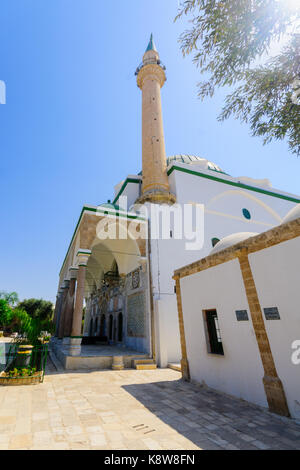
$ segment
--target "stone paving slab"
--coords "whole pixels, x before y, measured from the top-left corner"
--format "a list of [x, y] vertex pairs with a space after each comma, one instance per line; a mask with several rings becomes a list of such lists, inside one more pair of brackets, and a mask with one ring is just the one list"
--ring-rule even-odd
[[118, 450], [127, 449], [165, 450], [278, 449], [300, 449], [300, 425], [286, 418], [280, 418], [251, 404], [181, 380], [181, 374], [171, 369], [161, 369], [145, 371], [130, 370], [118, 371], [84, 371], [64, 372], [56, 371], [50, 361], [47, 373], [43, 384], [17, 387], [0, 387], [0, 450], [11, 449], [96, 449]]

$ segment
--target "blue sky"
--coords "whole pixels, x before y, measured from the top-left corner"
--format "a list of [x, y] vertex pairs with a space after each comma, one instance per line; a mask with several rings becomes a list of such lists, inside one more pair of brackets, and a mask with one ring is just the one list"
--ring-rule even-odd
[[119, 0], [107, 2], [101, 0], [1, 0], [0, 52], [0, 79], [5, 81], [7, 89], [7, 104], [0, 106], [0, 166], [1, 182], [0, 191], [2, 211], [0, 237], [1, 249], [0, 290], [18, 291], [20, 298], [38, 297], [54, 300], [57, 288], [58, 273], [82, 207], [84, 203], [99, 204], [113, 198], [113, 186], [124, 178], [141, 170], [141, 96], [135, 81], [134, 72], [141, 60], [152, 31], [162, 60], [166, 64], [168, 80], [162, 91], [164, 125], [167, 154], [190, 153], [210, 159], [234, 176], [268, 177], [275, 188], [299, 194], [299, 159], [289, 153], [285, 143], [279, 141], [264, 147], [260, 139], [251, 137], [247, 127], [232, 119], [220, 124], [216, 119], [226, 92], [222, 90], [212, 99], [201, 102], [197, 99], [196, 83], [199, 79], [199, 72], [192, 63], [192, 57], [183, 59], [177, 39], [187, 24], [182, 21], [172, 22], [177, 12], [178, 0]]

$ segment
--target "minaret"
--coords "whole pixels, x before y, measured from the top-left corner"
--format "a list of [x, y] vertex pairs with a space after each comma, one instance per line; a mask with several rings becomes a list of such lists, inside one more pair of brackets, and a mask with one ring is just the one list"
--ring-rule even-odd
[[142, 194], [137, 202], [169, 203], [170, 204], [175, 202], [175, 196], [171, 194], [166, 169], [166, 158], [160, 90], [166, 81], [165, 68], [160, 62], [159, 55], [154, 44], [152, 34], [141, 65], [136, 71], [138, 87], [142, 90]]

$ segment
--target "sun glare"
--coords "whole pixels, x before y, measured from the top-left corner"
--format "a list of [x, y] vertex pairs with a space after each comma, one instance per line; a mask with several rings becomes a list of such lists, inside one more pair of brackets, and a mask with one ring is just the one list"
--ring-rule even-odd
[[300, 10], [300, 0], [281, 0], [284, 5], [286, 5], [286, 7], [292, 11], [295, 11]]

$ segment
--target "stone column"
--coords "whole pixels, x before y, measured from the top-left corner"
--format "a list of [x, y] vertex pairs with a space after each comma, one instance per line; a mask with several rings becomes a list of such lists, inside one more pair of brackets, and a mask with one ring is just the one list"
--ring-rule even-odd
[[249, 307], [252, 319], [253, 326], [256, 337], [260, 355], [264, 371], [263, 383], [270, 411], [274, 412], [283, 416], [290, 416], [284, 389], [281, 381], [278, 376], [270, 345], [263, 318], [262, 311], [259, 300], [254, 279], [247, 254], [241, 254], [239, 258], [240, 266]]
[[68, 292], [66, 300], [65, 312], [64, 319], [64, 335], [63, 344], [70, 344], [70, 339], [72, 327], [74, 308], [74, 301], [76, 285], [76, 281], [77, 277], [78, 267], [69, 267], [69, 275], [70, 279]]
[[81, 350], [82, 328], [83, 307], [84, 297], [84, 293], [86, 270], [87, 264], [91, 251], [81, 249], [77, 251], [78, 264], [77, 285], [75, 299], [75, 304], [73, 317], [72, 324], [70, 344], [70, 355], [80, 355]]
[[64, 326], [66, 307], [66, 301], [68, 293], [69, 285], [70, 280], [65, 280], [62, 288], [63, 292], [62, 291], [61, 310], [59, 322], [58, 335], [58, 337], [59, 339], [63, 339], [64, 335]]
[[59, 328], [61, 313], [62, 308], [62, 304], [63, 290], [61, 286], [58, 291], [57, 311], [56, 316], [56, 322], [55, 326], [56, 326], [55, 332], [55, 336], [58, 337]]

